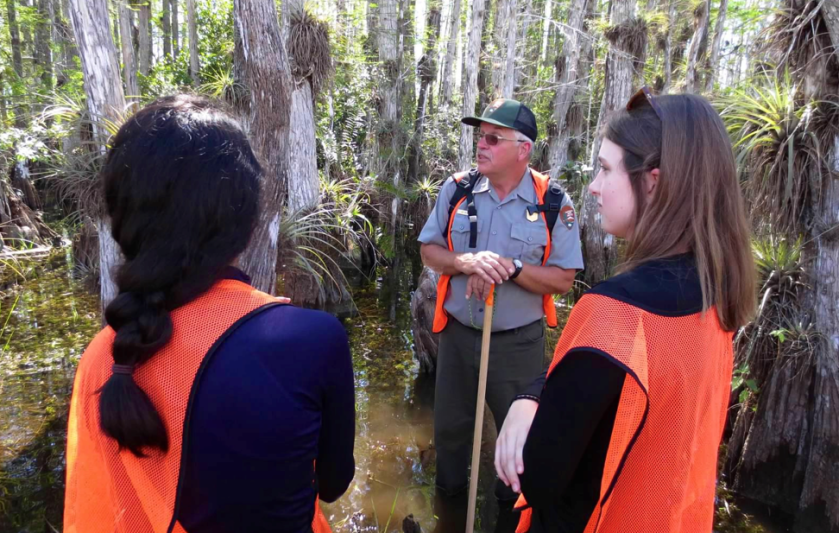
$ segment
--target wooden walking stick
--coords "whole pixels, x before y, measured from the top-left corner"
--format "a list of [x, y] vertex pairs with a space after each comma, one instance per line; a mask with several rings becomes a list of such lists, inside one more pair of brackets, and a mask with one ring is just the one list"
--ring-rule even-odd
[[495, 286], [492, 285], [484, 307], [484, 314], [480, 364], [479, 381], [473, 443], [470, 481], [466, 533], [473, 533], [479, 473], [480, 453], [487, 381], [490, 340], [492, 324]]

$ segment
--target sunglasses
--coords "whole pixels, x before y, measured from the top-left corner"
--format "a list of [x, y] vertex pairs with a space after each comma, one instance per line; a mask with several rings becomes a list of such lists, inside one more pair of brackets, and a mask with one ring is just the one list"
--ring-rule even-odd
[[484, 133], [482, 132], [475, 135], [476, 142], [484, 139], [487, 145], [492, 146], [496, 146], [500, 141], [523, 142], [527, 142], [522, 140], [516, 139], [509, 139], [498, 135], [493, 133]]
[[662, 120], [662, 113], [660, 108], [648, 86], [645, 85], [635, 93], [629, 100], [626, 106], [626, 110], [631, 111], [641, 102], [645, 100], [649, 103], [660, 120]]

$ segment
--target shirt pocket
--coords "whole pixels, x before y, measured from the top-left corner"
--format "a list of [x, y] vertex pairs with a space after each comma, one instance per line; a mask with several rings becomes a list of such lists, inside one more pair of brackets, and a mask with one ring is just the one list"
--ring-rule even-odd
[[[451, 238], [454, 251], [460, 253], [466, 252], [475, 253], [479, 251], [477, 241], [475, 248], [469, 248], [470, 232], [470, 223], [468, 215], [456, 214], [452, 222], [451, 231]], [[482, 228], [482, 222], [479, 218], [477, 226], [479, 235]]]
[[511, 251], [513, 256], [519, 258], [523, 263], [527, 263], [533, 265], [541, 265], [543, 256], [547, 242], [547, 231], [544, 222], [540, 221], [542, 223], [533, 223], [525, 225], [519, 224], [514, 224], [511, 229]]

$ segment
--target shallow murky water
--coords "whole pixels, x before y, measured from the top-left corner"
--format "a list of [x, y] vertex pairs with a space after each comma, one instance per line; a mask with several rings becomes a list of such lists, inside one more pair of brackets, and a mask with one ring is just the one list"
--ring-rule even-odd
[[[81, 352], [99, 328], [98, 300], [73, 274], [64, 255], [58, 254], [41, 263], [19, 266], [27, 278], [22, 284], [0, 282], [0, 429], [0, 533], [60, 533], [64, 492], [64, 456], [67, 410], [74, 372]], [[355, 374], [357, 418], [355, 455], [357, 472], [348, 492], [338, 502], [322, 506], [336, 533], [378, 532], [389, 533], [401, 531], [403, 518], [412, 513], [426, 533], [434, 530], [435, 518], [432, 509], [434, 478], [434, 455], [432, 443], [433, 377], [419, 375], [411, 350], [411, 339], [407, 313], [410, 281], [403, 282], [395, 321], [388, 320], [392, 303], [376, 282], [354, 292], [359, 314], [345, 321], [352, 345]], [[492, 447], [487, 441], [482, 450], [481, 482], [476, 531], [490, 531], [494, 506], [493, 498], [484, 499], [483, 494], [490, 494], [494, 476], [490, 461]], [[550, 333], [546, 344], [555, 346], [557, 332]], [[493, 427], [484, 432], [493, 435]]]

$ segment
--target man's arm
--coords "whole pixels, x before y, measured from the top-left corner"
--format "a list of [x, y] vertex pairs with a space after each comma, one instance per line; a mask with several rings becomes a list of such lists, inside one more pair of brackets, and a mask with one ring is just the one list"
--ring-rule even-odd
[[500, 256], [494, 252], [484, 251], [476, 253], [456, 253], [436, 244], [422, 244], [420, 249], [423, 263], [430, 268], [443, 275], [474, 274], [479, 276], [488, 283], [502, 284], [515, 270], [511, 260]]
[[519, 275], [514, 280], [518, 285], [532, 293], [541, 294], [563, 294], [571, 289], [576, 273], [576, 269], [566, 269], [555, 266], [539, 266], [527, 264], [523, 264], [523, 268]]

